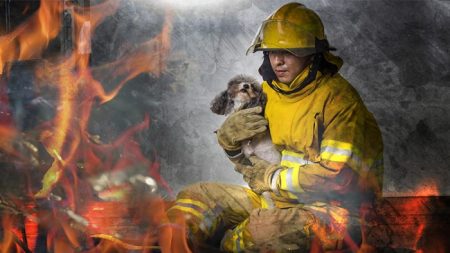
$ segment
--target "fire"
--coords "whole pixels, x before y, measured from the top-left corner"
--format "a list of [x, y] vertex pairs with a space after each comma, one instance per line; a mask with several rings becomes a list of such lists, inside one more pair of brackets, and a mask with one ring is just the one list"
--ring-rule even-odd
[[60, 27], [60, 18], [63, 8], [62, 1], [42, 0], [38, 11], [31, 17], [29, 21], [19, 26], [12, 32], [0, 37], [0, 75], [3, 74], [5, 63], [20, 60], [26, 60], [40, 57], [42, 52], [48, 45], [51, 39], [54, 39], [58, 34]]
[[14, 242], [14, 233], [12, 232], [14, 227], [13, 226], [12, 218], [8, 217], [6, 215], [2, 217], [2, 225], [4, 229], [5, 232], [3, 236], [3, 240], [0, 244], [0, 248], [2, 253], [7, 252], [11, 252], [16, 246]]
[[437, 197], [439, 194], [436, 182], [425, 181], [421, 186], [416, 188], [410, 196], [388, 197], [379, 200], [375, 208], [372, 210], [366, 209], [365, 223], [362, 227], [365, 236], [364, 240], [378, 247], [389, 247], [415, 250], [418, 252], [445, 252], [449, 245], [445, 245], [447, 240], [443, 238], [446, 228], [443, 228], [441, 211], [446, 210], [445, 204], [446, 202], [443, 197]]
[[[165, 66], [165, 59], [167, 56], [170, 45], [167, 38], [170, 31], [168, 28], [170, 21], [168, 17], [160, 36], [154, 38], [142, 46], [138, 52], [141, 55], [149, 54], [146, 58], [142, 57], [135, 59], [130, 55], [118, 60], [116, 64], [124, 65], [130, 67], [135, 67], [132, 72], [130, 68], [118, 72], [118, 77], [121, 80], [114, 90], [108, 93], [104, 90], [102, 84], [95, 80], [92, 75], [87, 63], [89, 55], [84, 51], [76, 53], [61, 63], [54, 66], [49, 65], [39, 71], [46, 73], [53, 73], [57, 80], [52, 80], [57, 86], [59, 93], [60, 109], [54, 119], [53, 130], [51, 134], [46, 133], [42, 140], [46, 147], [49, 154], [54, 157], [54, 162], [44, 177], [43, 182], [43, 187], [36, 195], [36, 197], [46, 197], [61, 177], [61, 175], [64, 169], [75, 170], [75, 168], [71, 168], [79, 150], [81, 142], [86, 142], [87, 134], [86, 130], [90, 115], [91, 109], [94, 104], [95, 99], [99, 99], [102, 104], [109, 101], [115, 97], [119, 91], [128, 81], [144, 71], [156, 73], [157, 77]], [[93, 9], [91, 13], [93, 21], [89, 26], [95, 26], [98, 21], [102, 19], [107, 12], [101, 12], [103, 5]], [[89, 38], [90, 36], [86, 35], [88, 28], [84, 25], [82, 31], [80, 38]], [[87, 24], [86, 18], [80, 15], [75, 19], [84, 24]], [[78, 46], [86, 48], [87, 41], [80, 39]], [[162, 45], [158, 48], [154, 46], [165, 42], [169, 45]], [[148, 45], [152, 45], [154, 50], [148, 52]], [[157, 62], [160, 68], [153, 70]], [[161, 51], [155, 51], [160, 48], [165, 50]], [[166, 40], [161, 40], [161, 38], [166, 38]], [[41, 73], [40, 76], [46, 76]], [[145, 66], [140, 68], [137, 66]]]
[[[417, 187], [415, 191], [413, 196], [416, 196], [416, 198], [412, 198], [409, 200], [405, 201], [403, 208], [407, 209], [409, 213], [414, 214], [427, 214], [428, 210], [428, 205], [431, 205], [430, 200], [430, 196], [439, 196], [439, 192], [436, 183], [431, 181], [424, 181], [421, 186]], [[420, 240], [426, 236], [428, 236], [424, 234], [431, 222], [430, 217], [425, 216], [416, 220], [415, 224], [408, 224], [403, 228], [412, 231], [413, 231], [415, 235], [412, 241], [413, 245], [413, 249], [418, 249], [422, 246]], [[434, 252], [439, 252], [438, 250]]]
[[[33, 251], [38, 243], [31, 235], [39, 234], [38, 225], [46, 231], [47, 238], [44, 246], [52, 252], [108, 252], [132, 250], [159, 249], [163, 252], [190, 252], [187, 245], [184, 228], [174, 227], [164, 213], [170, 203], [154, 193], [156, 183], [169, 194], [174, 195], [168, 184], [159, 174], [159, 164], [156, 152], [151, 162], [142, 152], [139, 143], [133, 139], [135, 134], [150, 127], [150, 117], [146, 114], [143, 121], [127, 130], [112, 143], [103, 143], [99, 137], [89, 134], [88, 129], [92, 108], [111, 101], [129, 81], [142, 73], [151, 73], [157, 78], [165, 71], [170, 50], [171, 12], [167, 11], [160, 33], [148, 41], [143, 43], [130, 53], [113, 62], [93, 68], [89, 67], [89, 57], [91, 50], [90, 40], [97, 26], [108, 16], [113, 14], [119, 6], [120, 0], [110, 0], [94, 6], [86, 7], [76, 6], [64, 1], [42, 0], [38, 11], [24, 23], [10, 33], [0, 37], [0, 74], [2, 82], [7, 79], [11, 62], [40, 58], [48, 43], [60, 33], [62, 12], [68, 8], [73, 12], [75, 50], [71, 54], [45, 59], [35, 69], [35, 88], [55, 90], [57, 106], [54, 117], [49, 121], [36, 126], [35, 131], [39, 131], [37, 138], [30, 146], [31, 150], [38, 149], [33, 143], [40, 143], [51, 158], [51, 164], [42, 179], [42, 188], [31, 197], [48, 204], [42, 206], [33, 204], [33, 208], [27, 209], [20, 205], [14, 207], [15, 212], [23, 214], [33, 212], [33, 219], [26, 219], [25, 230], [27, 234], [21, 237], [16, 228], [21, 227], [13, 215], [2, 215], [3, 238], [0, 243], [1, 253]], [[7, 110], [0, 107], [2, 114], [0, 120], [0, 150], [11, 157], [26, 160], [15, 148], [14, 142], [23, 142]], [[1, 103], [8, 104], [8, 98], [5, 91], [6, 83], [1, 83], [0, 97]], [[108, 91], [104, 89], [102, 81], [115, 88]], [[145, 194], [136, 191], [135, 187], [145, 187]], [[92, 238], [100, 239], [98, 246]]]
[[421, 184], [421, 185], [416, 188], [412, 195], [413, 196], [438, 196], [440, 195], [438, 187], [438, 185], [436, 182], [428, 180], [424, 180]]

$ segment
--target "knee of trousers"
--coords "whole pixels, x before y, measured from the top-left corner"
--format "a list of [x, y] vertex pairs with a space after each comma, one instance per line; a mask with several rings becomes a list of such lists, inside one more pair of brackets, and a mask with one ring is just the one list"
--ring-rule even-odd
[[168, 209], [167, 214], [170, 220], [178, 223], [182, 222], [189, 227], [189, 231], [195, 234], [204, 234], [201, 236], [207, 236], [212, 233], [217, 221], [217, 215], [214, 210], [215, 200], [208, 195], [208, 190], [214, 190], [214, 183], [197, 183], [188, 186], [181, 190], [177, 196], [177, 198], [173, 206]]
[[189, 185], [181, 190], [177, 195], [176, 199], [172, 206], [168, 209], [167, 213], [169, 218], [182, 215], [185, 220], [191, 218], [201, 218], [205, 212], [209, 210], [210, 208], [209, 202], [207, 196], [202, 188], [203, 188], [204, 183], [196, 183], [198, 184]]
[[249, 221], [247, 228], [250, 233], [253, 243], [260, 248], [275, 249], [292, 249], [299, 246], [304, 247], [308, 245], [311, 236], [309, 228], [318, 221], [311, 212], [308, 211], [295, 208], [281, 209], [274, 208], [276, 209], [256, 209], [250, 214]]
[[177, 199], [189, 198], [192, 199], [205, 199], [205, 201], [208, 197], [208, 192], [217, 190], [218, 184], [214, 183], [202, 182], [198, 183], [197, 183], [189, 185], [183, 188], [177, 195]]

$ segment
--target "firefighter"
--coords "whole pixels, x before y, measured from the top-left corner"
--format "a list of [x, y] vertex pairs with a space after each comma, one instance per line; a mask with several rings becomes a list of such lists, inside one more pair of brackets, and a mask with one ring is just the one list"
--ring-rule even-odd
[[[184, 215], [194, 251], [201, 251], [197, 247], [204, 244], [216, 245], [226, 252], [258, 252], [266, 250], [280, 252], [308, 251], [311, 247], [321, 247], [324, 252], [358, 246], [364, 252], [375, 250], [361, 232], [360, 222], [364, 223], [363, 210], [369, 210], [374, 200], [380, 195], [383, 170], [383, 146], [380, 130], [373, 116], [367, 109], [357, 92], [338, 72], [343, 63], [341, 59], [330, 52], [332, 48], [326, 38], [323, 25], [318, 15], [300, 3], [288, 3], [279, 8], [263, 22], [248, 52], [263, 51], [264, 59], [259, 71], [264, 80], [262, 87], [268, 98], [263, 117], [260, 114], [263, 108], [252, 108], [237, 112], [228, 117], [217, 132], [218, 141], [228, 156], [236, 165], [236, 171], [242, 174], [250, 189], [244, 187], [217, 183], [200, 183], [189, 186], [179, 193], [175, 204], [169, 211], [169, 216]], [[241, 146], [243, 142], [269, 129], [272, 140], [282, 154], [281, 164], [271, 164], [254, 156], [250, 158], [251, 164], [240, 163], [242, 157]], [[271, 201], [263, 197], [263, 192], [270, 192]]]

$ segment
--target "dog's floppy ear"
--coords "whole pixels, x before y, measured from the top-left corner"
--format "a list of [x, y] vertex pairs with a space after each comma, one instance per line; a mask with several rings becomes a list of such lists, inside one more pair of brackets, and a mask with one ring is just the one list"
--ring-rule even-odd
[[211, 101], [210, 106], [211, 111], [219, 115], [225, 115], [227, 112], [227, 108], [229, 103], [228, 98], [229, 97], [228, 94], [227, 90], [225, 90], [218, 95]]

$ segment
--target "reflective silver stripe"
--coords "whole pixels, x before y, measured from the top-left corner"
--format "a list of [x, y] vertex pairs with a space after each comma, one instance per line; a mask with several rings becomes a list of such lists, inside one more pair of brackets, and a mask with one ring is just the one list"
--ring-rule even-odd
[[351, 150], [341, 149], [329, 146], [324, 146], [326, 147], [322, 147], [321, 152], [327, 152], [332, 153], [338, 155], [343, 155], [349, 157], [353, 156], [352, 155], [352, 151]]
[[273, 192], [277, 195], [279, 195], [279, 192], [277, 186], [278, 178], [280, 174], [281, 170], [282, 169], [277, 169], [274, 173], [271, 178], [270, 185], [272, 192]]
[[323, 158], [325, 153], [326, 154], [325, 159], [328, 160], [328, 159], [341, 161], [342, 162], [348, 162], [348, 160], [353, 160], [356, 166], [360, 167], [362, 162], [361, 158], [352, 150], [346, 149], [342, 149], [330, 146], [322, 146], [321, 149], [321, 155]]
[[292, 176], [293, 170], [294, 169], [291, 168], [287, 169], [286, 178], [286, 182], [288, 190], [288, 191], [293, 192], [295, 192], [293, 185]]
[[297, 163], [301, 165], [307, 164], [308, 162], [308, 161], [302, 158], [298, 157], [291, 156], [289, 155], [283, 154], [282, 156], [282, 160], [292, 162]]

